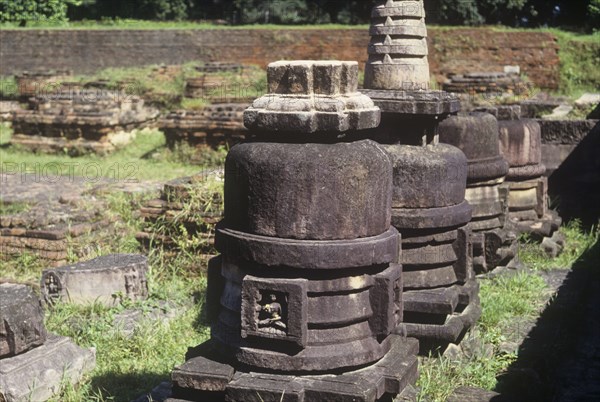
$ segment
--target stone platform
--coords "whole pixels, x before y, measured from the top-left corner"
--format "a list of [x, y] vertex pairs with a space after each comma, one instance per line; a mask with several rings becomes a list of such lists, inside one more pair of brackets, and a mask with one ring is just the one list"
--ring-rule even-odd
[[22, 146], [30, 150], [49, 153], [61, 153], [67, 151], [73, 155], [89, 153], [106, 154], [130, 142], [135, 136], [134, 130], [144, 128], [158, 116], [158, 111], [144, 106], [144, 102], [141, 98], [121, 92], [82, 90], [71, 90], [47, 94], [30, 99], [30, 110], [19, 110], [14, 113], [12, 125], [14, 133], [11, 139], [11, 144]]
[[399, 394], [408, 386], [416, 381], [418, 374], [416, 353], [418, 349], [418, 342], [414, 339], [392, 336], [388, 339], [391, 345], [390, 352], [378, 362], [372, 365], [358, 370], [335, 374], [319, 375], [272, 374], [253, 372], [243, 368], [237, 368], [220, 359], [215, 351], [221, 348], [211, 340], [188, 352], [188, 361], [183, 365], [175, 369], [172, 375], [174, 397], [166, 402], [200, 401], [205, 402], [264, 402], [268, 401], [319, 402], [327, 401], [350, 402], [370, 402], [381, 401], [387, 396]]

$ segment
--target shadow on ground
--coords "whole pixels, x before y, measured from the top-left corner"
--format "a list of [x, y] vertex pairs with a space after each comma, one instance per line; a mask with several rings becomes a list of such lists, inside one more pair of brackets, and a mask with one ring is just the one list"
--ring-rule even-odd
[[600, 241], [575, 263], [553, 299], [546, 308], [520, 348], [517, 361], [512, 364], [506, 373], [501, 376], [496, 391], [502, 395], [502, 400], [512, 401], [545, 402], [600, 401]]
[[101, 391], [103, 395], [110, 398], [105, 399], [114, 402], [129, 402], [143, 395], [147, 394], [160, 383], [171, 379], [169, 375], [161, 375], [156, 373], [140, 372], [141, 373], [121, 374], [112, 373], [92, 378], [91, 385], [92, 389], [97, 389]]

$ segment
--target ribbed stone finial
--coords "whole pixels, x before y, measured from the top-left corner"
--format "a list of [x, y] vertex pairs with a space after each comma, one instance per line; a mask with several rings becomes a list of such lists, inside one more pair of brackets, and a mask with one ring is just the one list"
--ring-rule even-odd
[[371, 40], [368, 50], [369, 56], [365, 72], [365, 88], [384, 90], [401, 90], [412, 91], [429, 89], [430, 77], [428, 59], [427, 31], [425, 23], [425, 11], [423, 1], [401, 0], [380, 0], [373, 9], [371, 16], [371, 26], [370, 30]]
[[269, 132], [308, 133], [323, 132], [341, 132], [374, 128], [380, 124], [380, 111], [370, 98], [358, 92], [358, 63], [343, 61], [281, 61], [269, 64], [267, 71], [269, 94], [258, 99], [244, 112], [244, 123], [248, 129]]

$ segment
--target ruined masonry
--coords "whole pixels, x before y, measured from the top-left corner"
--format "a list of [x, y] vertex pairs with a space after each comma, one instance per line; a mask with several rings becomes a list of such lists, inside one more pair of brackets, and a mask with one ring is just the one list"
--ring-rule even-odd
[[507, 228], [508, 202], [508, 193], [500, 189], [509, 170], [509, 165], [500, 153], [499, 144], [499, 132], [497, 119], [491, 114], [480, 112], [474, 112], [450, 117], [440, 123], [440, 141], [456, 146], [464, 152], [468, 159], [468, 167], [466, 199], [473, 208], [473, 216], [470, 224], [472, 231], [470, 241], [473, 246], [473, 263], [476, 273], [480, 274], [488, 272], [498, 267], [512, 265], [517, 254], [517, 235]]
[[402, 235], [402, 262], [404, 269], [404, 321], [397, 330], [419, 339], [422, 352], [460, 341], [462, 337], [480, 316], [479, 287], [473, 273], [469, 223], [472, 215], [472, 208], [465, 199], [468, 167], [465, 155], [455, 147], [439, 143], [438, 126], [440, 121], [459, 111], [460, 103], [456, 96], [443, 92], [429, 90], [429, 74], [424, 5], [422, 1], [389, 1], [378, 1], [372, 12], [370, 33], [369, 60], [366, 67], [364, 91], [382, 109], [382, 123], [378, 130], [371, 130], [370, 137], [383, 144], [393, 160], [394, 175], [393, 180], [392, 222]]
[[223, 199], [222, 194], [214, 189], [215, 184], [223, 181], [223, 170], [203, 171], [193, 176], [176, 179], [165, 184], [159, 198], [153, 199], [145, 202], [140, 210], [140, 214], [144, 222], [143, 229], [136, 234], [136, 239], [146, 249], [158, 246], [169, 252], [177, 249], [178, 236], [193, 237], [204, 241], [196, 247], [195, 252], [203, 254], [213, 254], [215, 226], [223, 217]]
[[249, 103], [226, 103], [207, 106], [200, 110], [179, 110], [170, 113], [158, 120], [158, 127], [164, 132], [168, 147], [172, 149], [179, 143], [186, 143], [193, 147], [201, 149], [204, 145], [214, 148], [224, 145], [232, 146], [244, 140], [248, 130], [243, 126], [243, 114]]
[[44, 314], [40, 300], [29, 286], [16, 284], [4, 283], [0, 285], [0, 401], [9, 402], [45, 401], [59, 391], [66, 381], [76, 384], [84, 374], [92, 370], [95, 365], [95, 351], [91, 349], [83, 349], [76, 345], [68, 338], [47, 333], [44, 324]]
[[33, 151], [52, 153], [61, 153], [67, 151], [73, 155], [88, 153], [106, 154], [130, 142], [135, 134], [132, 130], [144, 128], [158, 116], [158, 111], [144, 106], [144, 102], [141, 98], [121, 92], [74, 89], [41, 94], [30, 99], [29, 110], [17, 110], [14, 114], [12, 122], [14, 133], [11, 139], [12, 144], [21, 146]]
[[228, 401], [232, 402], [287, 401], [380, 401], [400, 393], [417, 378], [417, 341], [392, 334], [402, 319], [402, 268], [399, 263], [399, 234], [391, 225], [391, 188], [392, 168], [389, 157], [378, 143], [362, 139], [360, 130], [377, 127], [380, 121], [380, 111], [369, 98], [357, 92], [358, 66], [356, 62], [314, 61], [273, 62], [268, 68], [269, 95], [257, 99], [245, 114], [245, 122], [254, 140], [232, 148], [226, 161], [225, 184], [225, 216], [217, 231], [216, 245], [221, 254], [209, 263], [207, 313], [212, 325], [212, 340], [189, 351], [186, 362], [172, 373], [174, 401]]

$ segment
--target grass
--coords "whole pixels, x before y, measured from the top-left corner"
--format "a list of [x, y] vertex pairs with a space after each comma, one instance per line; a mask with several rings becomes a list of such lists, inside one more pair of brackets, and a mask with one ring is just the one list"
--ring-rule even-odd
[[422, 389], [418, 400], [430, 402], [443, 402], [460, 386], [470, 386], [493, 390], [497, 384], [497, 379], [517, 358], [516, 354], [508, 353], [500, 346], [507, 342], [514, 342], [521, 323], [534, 320], [542, 311], [551, 296], [550, 290], [538, 272], [557, 268], [568, 269], [576, 262], [592, 268], [598, 265], [600, 258], [591, 256], [588, 260], [581, 259], [600, 239], [600, 230], [596, 229], [585, 233], [578, 222], [574, 221], [565, 225], [560, 231], [566, 236], [566, 246], [563, 254], [556, 259], [551, 259], [541, 250], [540, 246], [525, 239], [520, 251], [520, 259], [530, 270], [517, 274], [482, 280], [480, 295], [483, 310], [481, 318], [472, 333], [484, 344], [490, 345], [493, 349], [493, 355], [476, 354], [469, 358], [452, 359], [448, 357], [431, 357], [420, 359], [420, 377], [417, 385]]
[[0, 148], [0, 162], [5, 172], [12, 171], [16, 168], [18, 172], [42, 172], [59, 173], [66, 175], [84, 176], [91, 182], [97, 182], [100, 177], [111, 179], [133, 181], [156, 180], [167, 180], [192, 174], [200, 170], [198, 166], [192, 166], [187, 160], [179, 160], [173, 156], [173, 152], [166, 147], [163, 133], [156, 131], [149, 131], [145, 130], [138, 133], [135, 140], [126, 146], [105, 157], [90, 155], [74, 157], [64, 154], [53, 155], [45, 154], [36, 154], [14, 147]]
[[431, 357], [421, 359], [420, 366], [420, 377], [417, 384], [421, 388], [420, 401], [444, 402], [455, 389], [461, 386], [470, 386], [493, 390], [497, 383], [496, 377], [509, 367], [511, 363], [515, 361], [517, 356], [513, 354], [507, 354], [500, 350], [500, 345], [507, 340], [505, 334], [509, 326], [516, 318], [535, 317], [545, 303], [544, 293], [548, 290], [542, 278], [535, 274], [527, 273], [520, 274], [482, 281], [480, 294], [483, 310], [481, 319], [473, 331], [474, 336], [481, 340], [482, 345], [491, 345], [494, 354], [490, 356], [483, 353], [475, 353], [471, 356], [455, 359], [447, 357]]
[[0, 123], [0, 147], [3, 145], [8, 144], [12, 135], [12, 129], [10, 123], [5, 122], [1, 122], [3, 123]]
[[583, 230], [579, 221], [575, 220], [564, 224], [559, 231], [565, 236], [566, 240], [565, 250], [555, 259], [548, 257], [538, 244], [525, 237], [522, 240], [519, 252], [520, 258], [523, 264], [531, 269], [539, 271], [544, 271], [556, 269], [570, 269], [574, 262], [593, 247], [600, 239], [600, 227], [596, 227], [589, 232]]
[[[161, 382], [167, 381], [174, 366], [183, 363], [187, 348], [201, 343], [209, 337], [209, 329], [203, 322], [200, 314], [206, 282], [204, 267], [192, 253], [183, 253], [174, 257], [165, 257], [158, 248], [149, 254], [150, 270], [148, 274], [149, 300], [134, 303], [123, 299], [118, 306], [109, 308], [100, 305], [77, 306], [61, 303], [46, 309], [46, 326], [51, 332], [70, 337], [81, 347], [96, 348], [97, 366], [76, 388], [66, 383], [60, 393], [50, 401], [55, 402], [106, 401], [127, 402], [150, 390]], [[141, 252], [140, 247], [134, 239], [134, 233], [142, 226], [137, 214], [143, 198], [138, 195], [117, 193], [106, 196], [107, 215], [117, 218], [117, 236], [108, 244], [101, 244], [93, 255], [88, 255], [84, 259], [119, 252]], [[149, 321], [142, 323], [130, 337], [118, 331], [114, 323], [115, 316], [126, 309], [133, 308], [149, 311], [165, 301], [177, 309], [176, 317], [168, 322]], [[0, 260], [0, 279], [29, 283], [36, 288], [41, 269], [48, 268], [35, 256], [25, 253], [13, 258]]]

